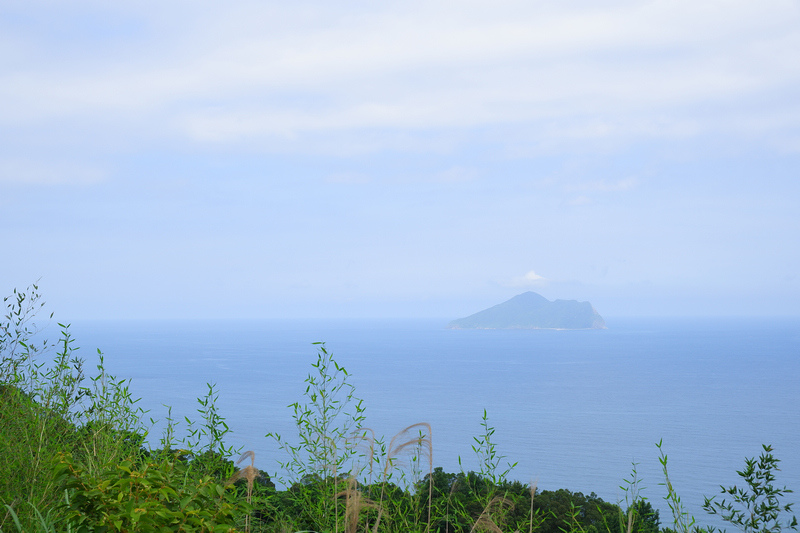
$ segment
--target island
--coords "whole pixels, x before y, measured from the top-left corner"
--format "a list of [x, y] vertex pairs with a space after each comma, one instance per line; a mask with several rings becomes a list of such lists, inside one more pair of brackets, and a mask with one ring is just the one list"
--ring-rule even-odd
[[556, 329], [561, 330], [584, 329], [606, 329], [604, 320], [589, 302], [581, 302], [574, 300], [559, 300], [551, 301], [531, 290], [514, 297], [507, 301], [464, 318], [454, 320], [448, 324], [448, 328], [455, 329]]

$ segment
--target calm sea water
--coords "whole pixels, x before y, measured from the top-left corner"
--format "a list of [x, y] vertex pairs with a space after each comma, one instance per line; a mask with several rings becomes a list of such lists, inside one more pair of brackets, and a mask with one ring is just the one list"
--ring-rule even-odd
[[665, 491], [655, 443], [661, 440], [668, 455], [671, 480], [690, 511], [707, 524], [701, 506], [704, 496], [719, 493], [719, 484], [734, 485], [745, 458], [759, 455], [762, 443], [773, 445], [782, 467], [777, 483], [800, 492], [800, 320], [678, 320], [610, 319], [608, 331], [447, 330], [444, 321], [93, 322], [73, 324], [72, 331], [86, 358], [101, 348], [110, 372], [133, 379], [131, 388], [151, 417], [163, 419], [170, 404], [175, 417], [196, 416], [196, 397], [205, 394], [207, 381], [219, 385], [219, 406], [233, 433], [228, 443], [255, 451], [259, 468], [275, 473], [280, 452], [264, 434], [275, 431], [290, 439], [296, 434], [288, 404], [303, 400], [304, 381], [316, 357], [315, 341], [324, 341], [339, 363], [348, 369], [358, 397], [365, 399], [367, 425], [388, 438], [411, 423], [428, 422], [433, 426], [434, 464], [456, 473], [460, 456], [465, 469], [478, 469], [471, 439], [481, 433], [481, 416], [486, 408], [499, 452], [518, 464], [510, 476], [523, 482], [537, 481], [540, 489], [565, 489], [596, 494], [613, 503], [625, 496], [619, 488], [635, 462], [647, 496], [666, 518]]

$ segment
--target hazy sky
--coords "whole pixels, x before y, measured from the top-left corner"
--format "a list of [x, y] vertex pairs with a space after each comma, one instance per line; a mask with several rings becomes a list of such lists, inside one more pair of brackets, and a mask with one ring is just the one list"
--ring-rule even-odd
[[57, 318], [239, 317], [462, 317], [530, 289], [552, 298], [590, 300], [602, 315], [800, 314], [800, 3], [796, 0], [533, 1], [277, 2], [132, 1], [0, 2], [0, 288], [3, 294], [37, 280]]

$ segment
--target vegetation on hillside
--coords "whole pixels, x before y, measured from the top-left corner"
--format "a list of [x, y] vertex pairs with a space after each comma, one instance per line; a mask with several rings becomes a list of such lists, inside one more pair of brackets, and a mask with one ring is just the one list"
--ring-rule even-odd
[[[268, 475], [256, 468], [253, 451], [244, 452], [235, 465], [229, 458], [242, 453], [224, 445], [228, 427], [216, 407], [218, 394], [212, 384], [198, 402], [198, 420], [187, 419], [187, 435], [176, 439], [176, 425], [170, 414], [158, 447], [153, 447], [143, 412], [129, 392], [127, 381], [107, 374], [99, 350], [94, 372], [87, 371], [85, 358], [78, 356], [68, 325], [59, 324], [58, 341], [45, 342], [33, 319], [43, 306], [35, 284], [4, 299], [7, 311], [0, 324], [0, 532], [258, 531], [263, 532], [416, 532], [659, 533], [709, 532], [687, 514], [669, 480], [666, 454], [660, 455], [672, 518], [663, 527], [659, 514], [639, 491], [635, 466], [623, 485], [627, 499], [614, 503], [570, 490], [544, 491], [508, 478], [514, 466], [497, 453], [487, 413], [483, 413], [483, 434], [474, 438], [481, 471], [450, 473], [434, 466], [433, 428], [422, 422], [403, 429], [390, 439], [377, 436], [365, 426], [364, 407], [348, 380], [348, 374], [322, 343], [306, 382], [304, 400], [290, 406], [299, 433], [291, 438], [269, 433], [284, 457], [280, 464], [283, 490], [278, 490]], [[722, 488], [725, 499], [706, 498], [705, 509], [747, 533], [777, 533], [798, 528], [790, 506], [781, 500], [791, 490], [774, 485], [778, 462], [767, 445], [758, 459], [747, 459], [741, 487]]]

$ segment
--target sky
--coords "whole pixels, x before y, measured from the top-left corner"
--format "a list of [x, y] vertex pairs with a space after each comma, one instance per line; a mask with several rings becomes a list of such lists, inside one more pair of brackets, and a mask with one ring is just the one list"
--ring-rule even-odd
[[531, 289], [550, 299], [589, 300], [602, 316], [800, 316], [800, 3], [796, 0], [525, 1], [273, 2], [3, 0], [0, 9], [0, 293], [36, 282], [57, 319], [224, 318], [330, 318], [463, 317]]

